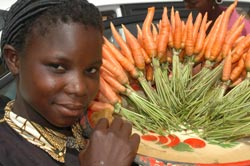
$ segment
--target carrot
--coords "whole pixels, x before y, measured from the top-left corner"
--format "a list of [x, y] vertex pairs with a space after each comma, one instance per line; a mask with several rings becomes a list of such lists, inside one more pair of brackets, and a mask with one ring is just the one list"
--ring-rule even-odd
[[103, 96], [105, 95], [101, 92], [99, 91], [101, 90], [99, 90], [95, 98], [97, 100], [101, 102], [108, 103], [109, 103], [109, 101], [106, 96]]
[[100, 86], [99, 88], [101, 93], [108, 99], [110, 104], [114, 105], [119, 102], [120, 99], [119, 98], [116, 93], [115, 93], [111, 87], [112, 85], [110, 86], [101, 76], [100, 78]]
[[245, 78], [245, 76], [241, 75], [240, 77], [231, 83], [229, 87], [232, 88], [236, 86], [242, 82]]
[[230, 78], [231, 73], [232, 69], [232, 59], [231, 54], [230, 54], [226, 56], [224, 60], [224, 63], [222, 75], [222, 81], [224, 81], [224, 82], [229, 80]]
[[175, 29], [175, 15], [174, 8], [173, 5], [171, 9], [170, 20], [170, 29], [168, 45], [171, 49], [172, 48], [174, 47], [174, 34], [173, 36]]
[[96, 101], [94, 100], [92, 101], [91, 101], [88, 108], [91, 110], [96, 111], [102, 111], [106, 109], [111, 110], [113, 113], [114, 109], [114, 106], [109, 103], [104, 102], [100, 101]]
[[224, 16], [224, 11], [216, 20], [211, 30], [208, 35], [210, 35], [209, 39], [205, 52], [205, 58], [211, 61], [212, 61], [216, 58], [215, 56], [211, 57], [211, 50], [214, 49], [215, 46], [214, 45], [215, 40], [217, 40], [217, 35], [219, 32], [220, 27], [222, 19]]
[[173, 27], [170, 26], [170, 28], [168, 40], [168, 45], [171, 49], [172, 48], [174, 47], [173, 34], [174, 32]]
[[244, 35], [239, 37], [238, 37], [233, 44], [233, 49], [237, 44], [238, 46], [238, 43], [242, 41], [245, 37]]
[[172, 6], [171, 11], [170, 18], [172, 29], [173, 33], [175, 29], [175, 15], [174, 6]]
[[168, 49], [167, 49], [165, 54], [162, 55], [160, 59], [160, 63], [163, 63], [167, 62], [168, 59], [167, 52]]
[[143, 46], [143, 40], [142, 35], [142, 31], [139, 25], [138, 24], [136, 25], [137, 29], [137, 39], [141, 46], [142, 48]]
[[182, 34], [181, 45], [181, 49], [185, 48], [185, 43], [187, 36], [187, 26], [186, 26], [184, 21], [182, 21], [182, 32], [183, 36]]
[[135, 67], [127, 58], [123, 56], [119, 50], [110, 42], [109, 42], [107, 38], [103, 37], [104, 39], [104, 45], [105, 43], [113, 54], [114, 56], [124, 69], [129, 72], [132, 76], [132, 77], [136, 78], [137, 76], [137, 72], [134, 71], [136, 71]]
[[211, 34], [210, 32], [205, 38], [204, 43], [200, 52], [197, 56], [196, 54], [194, 61], [197, 63], [200, 63], [204, 58], [205, 60], [205, 52], [210, 38]]
[[198, 32], [200, 28], [202, 20], [202, 14], [199, 12], [195, 20], [193, 27], [193, 38], [194, 44], [196, 41], [198, 36]]
[[162, 15], [162, 18], [160, 26], [158, 41], [157, 48], [158, 56], [160, 60], [161, 58], [165, 53], [166, 55], [166, 48], [167, 48], [170, 30], [170, 24], [167, 13], [167, 7], [164, 7]]
[[222, 53], [221, 53], [216, 57], [215, 61], [217, 64], [221, 62], [222, 61], [224, 57], [223, 58]]
[[231, 48], [232, 50], [233, 44], [236, 40], [240, 36], [245, 25], [244, 22], [233, 31], [226, 36], [226, 39], [223, 45], [222, 49], [221, 53], [222, 51], [222, 56], [225, 57], [228, 53]]
[[100, 70], [104, 70], [106, 73], [115, 78], [116, 76], [103, 66], [102, 65]]
[[238, 43], [237, 44], [233, 50], [232, 62], [234, 63], [238, 61], [246, 50], [248, 50], [250, 46], [250, 34], [247, 35], [247, 36]]
[[110, 76], [104, 69], [103, 71], [101, 67], [101, 72], [100, 76], [107, 82], [111, 85], [112, 85], [112, 88], [116, 91], [114, 92], [122, 93], [126, 91], [126, 89], [120, 82], [115, 79], [115, 77]]
[[173, 52], [172, 52], [171, 48], [167, 48], [166, 57], [167, 57], [167, 61], [170, 63], [172, 63]]
[[145, 62], [144, 57], [142, 53], [141, 47], [135, 36], [133, 36], [133, 34], [124, 26], [126, 25], [122, 25], [123, 30], [126, 38], [127, 43], [129, 46], [132, 52], [133, 58], [134, 58], [136, 67], [141, 70], [144, 70], [145, 66]]
[[151, 26], [153, 19], [155, 11], [155, 7], [149, 7], [148, 10], [146, 17], [144, 20], [142, 27], [142, 30], [143, 44], [146, 51], [150, 57], [155, 57], [157, 54], [157, 46], [155, 42], [154, 43], [153, 35], [151, 30]]
[[206, 35], [206, 30], [207, 16], [207, 12], [206, 12], [202, 20], [200, 27], [199, 32], [197, 36], [197, 38], [194, 43], [195, 43], [194, 50], [194, 54], [198, 54], [202, 49], [205, 39]]
[[107, 60], [115, 66], [121, 70], [123, 70], [122, 66], [120, 64], [115, 58], [113, 55], [113, 54], [109, 49], [107, 45], [103, 44], [102, 51], [102, 57]]
[[144, 58], [145, 64], [147, 64], [151, 63], [151, 59], [150, 58], [146, 52], [143, 47], [141, 47], [141, 51]]
[[232, 71], [230, 75], [230, 80], [233, 82], [237, 80], [240, 76], [243, 71], [245, 66], [243, 58], [241, 58], [237, 64], [237, 65]]
[[249, 49], [246, 54], [245, 59], [244, 57], [245, 67], [246, 71], [249, 72], [250, 70], [250, 49]]
[[184, 58], [186, 54], [185, 49], [182, 49], [179, 54], [180, 55], [178, 55], [181, 62], [185, 61], [184, 60]]
[[210, 21], [207, 22], [206, 27], [206, 31], [212, 23], [211, 19]]
[[193, 27], [194, 29], [193, 24], [193, 20], [192, 13], [190, 13], [188, 17], [186, 25], [187, 27], [187, 34], [185, 44], [185, 51], [187, 56], [189, 56], [193, 55], [194, 49], [193, 31], [194, 30]]
[[120, 47], [121, 49], [121, 51], [126, 58], [133, 64], [134, 64], [134, 60], [132, 56], [132, 54], [129, 48], [126, 43], [116, 29], [112, 22], [110, 22], [110, 25], [113, 36], [116, 41]]
[[152, 81], [153, 79], [153, 66], [152, 68], [151, 64], [147, 64], [149, 65], [146, 65], [146, 77], [147, 81]]
[[180, 18], [179, 12], [177, 10], [175, 13], [175, 24], [173, 38], [174, 48], [177, 50], [181, 49], [181, 45], [182, 33], [182, 22]]
[[229, 33], [233, 33], [237, 28], [238, 30], [238, 25], [239, 27], [242, 23], [244, 19], [244, 16], [242, 15], [241, 14], [233, 24], [232, 26], [228, 31], [226, 36], [228, 36], [231, 34]]
[[229, 20], [233, 11], [235, 8], [237, 4], [237, 0], [235, 0], [234, 3], [229, 6], [224, 13], [223, 17], [222, 18], [221, 24], [220, 24], [218, 32], [216, 32], [216, 39], [213, 43], [213, 49], [211, 51], [211, 58], [209, 59], [216, 59], [214, 58], [218, 56], [218, 55], [221, 50], [223, 44], [225, 40], [226, 35], [228, 28]]
[[109, 71], [114, 75], [121, 84], [126, 84], [130, 81], [129, 80], [125, 72], [123, 71], [125, 70], [121, 70], [117, 67], [113, 65], [108, 61], [106, 59], [102, 59], [103, 62], [102, 67], [106, 68]]
[[152, 23], [152, 27], [153, 39], [157, 46], [158, 40], [158, 31], [154, 23]]

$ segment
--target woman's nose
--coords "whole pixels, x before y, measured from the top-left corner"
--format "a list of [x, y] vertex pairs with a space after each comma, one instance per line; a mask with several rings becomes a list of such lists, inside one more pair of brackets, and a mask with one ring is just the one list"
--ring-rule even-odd
[[86, 81], [84, 81], [84, 77], [82, 73], [80, 74], [73, 74], [66, 80], [68, 80], [65, 86], [65, 88], [64, 88], [66, 93], [69, 94], [77, 96], [82, 96], [86, 95], [87, 91], [87, 88]]

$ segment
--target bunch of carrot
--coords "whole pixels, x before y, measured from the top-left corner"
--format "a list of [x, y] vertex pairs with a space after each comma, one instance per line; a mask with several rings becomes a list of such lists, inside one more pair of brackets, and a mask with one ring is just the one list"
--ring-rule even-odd
[[241, 35], [244, 25], [243, 16], [239, 17], [235, 22], [231, 28], [228, 27], [229, 19], [237, 4], [237, 0], [234, 1], [216, 20], [208, 33], [207, 30], [211, 24], [207, 17], [207, 14], [203, 15], [199, 13], [194, 20], [192, 13], [190, 13], [186, 21], [181, 20], [179, 13], [172, 6], [169, 17], [167, 7], [163, 8], [162, 18], [158, 22], [154, 20], [155, 7], [149, 7], [148, 11], [142, 26], [136, 25], [137, 35], [133, 35], [125, 25], [121, 25], [121, 34], [111, 22], [110, 26], [116, 45], [104, 36], [103, 53], [103, 64], [101, 68], [100, 81], [100, 90], [95, 100], [90, 104], [90, 109], [97, 111], [108, 109], [114, 113], [119, 114], [133, 123], [136, 128], [144, 132], [148, 130], [160, 133], [185, 130], [191, 130], [203, 138], [224, 141], [231, 140], [236, 140], [240, 138], [250, 136], [250, 112], [248, 108], [250, 104], [250, 34], [246, 36]]

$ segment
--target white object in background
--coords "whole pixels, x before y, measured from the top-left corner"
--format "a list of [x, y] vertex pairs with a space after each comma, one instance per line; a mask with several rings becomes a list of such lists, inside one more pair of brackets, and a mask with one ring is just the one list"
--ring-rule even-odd
[[0, 9], [3, 10], [8, 10], [12, 4], [13, 4], [17, 1], [15, 0], [0, 0]]

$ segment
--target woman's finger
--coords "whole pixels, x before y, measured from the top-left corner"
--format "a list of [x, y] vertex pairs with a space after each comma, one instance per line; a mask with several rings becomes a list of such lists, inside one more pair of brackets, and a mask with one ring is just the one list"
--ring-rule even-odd
[[135, 134], [132, 134], [129, 140], [130, 143], [132, 147], [135, 151], [135, 153], [136, 153], [139, 147], [140, 141], [140, 136], [138, 134], [134, 133]]
[[121, 137], [128, 138], [131, 136], [132, 130], [132, 124], [127, 121], [124, 121], [122, 127], [121, 125], [120, 133], [121, 131], [120, 135], [121, 133]]
[[108, 119], [104, 118], [101, 118], [97, 123], [95, 127], [96, 130], [105, 130], [109, 127], [109, 123]]
[[118, 117], [115, 117], [112, 122], [109, 128], [110, 131], [120, 131], [121, 126], [122, 128], [123, 122], [122, 118]]

